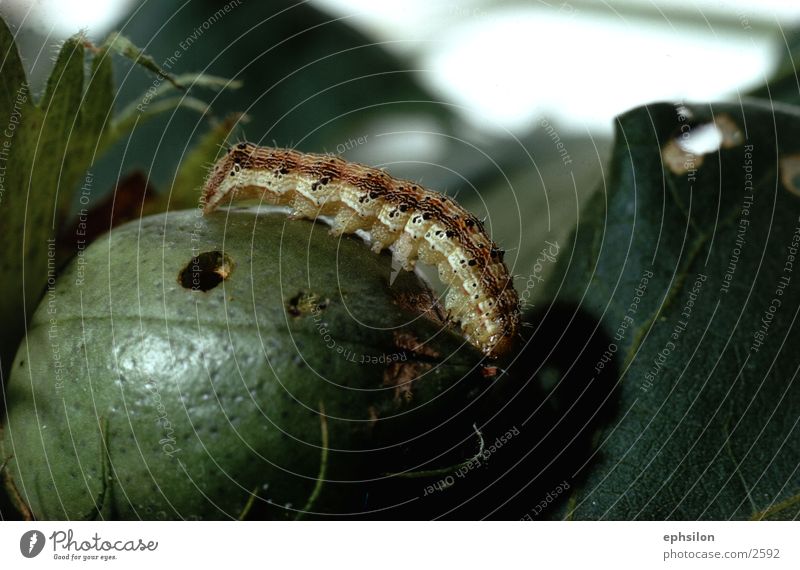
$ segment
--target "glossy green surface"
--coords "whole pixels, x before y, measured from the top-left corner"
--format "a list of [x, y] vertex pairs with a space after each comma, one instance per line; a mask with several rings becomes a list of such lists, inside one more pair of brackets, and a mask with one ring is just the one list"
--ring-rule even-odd
[[[374, 255], [358, 237], [334, 238], [324, 225], [248, 210], [232, 210], [201, 217], [194, 210], [155, 216], [121, 226], [88, 247], [47, 290], [15, 360], [7, 390], [8, 412], [3, 444], [9, 478], [38, 519], [119, 518], [238, 518], [243, 512], [267, 518], [292, 518], [307, 505], [320, 473], [323, 430], [329, 435], [325, 480], [310, 513], [361, 512], [359, 481], [387, 472], [378, 460], [396, 448], [412, 446], [416, 436], [449, 420], [487, 385], [474, 368], [481, 357], [459, 337], [409, 310], [399, 299], [425, 291], [416, 275], [401, 271], [390, 286], [390, 255]], [[225, 259], [229, 271], [224, 281], [214, 272], [191, 273], [193, 255], [203, 262]], [[428, 342], [425, 356], [398, 346], [398, 332]]]

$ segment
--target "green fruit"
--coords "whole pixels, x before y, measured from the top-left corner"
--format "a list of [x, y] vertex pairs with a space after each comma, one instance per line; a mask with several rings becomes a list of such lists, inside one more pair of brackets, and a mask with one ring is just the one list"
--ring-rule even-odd
[[46, 292], [17, 354], [6, 390], [8, 412], [1, 446], [7, 485], [38, 519], [135, 518], [237, 518], [244, 513], [269, 518], [292, 518], [307, 507], [311, 513], [357, 513], [362, 507], [360, 482], [399, 467], [394, 457], [415, 458], [410, 467], [437, 456], [440, 450], [418, 445], [428, 431], [438, 429], [463, 411], [490, 384], [478, 374], [480, 355], [455, 334], [420, 313], [420, 301], [431, 295], [415, 274], [401, 271], [391, 284], [391, 256], [374, 254], [357, 237], [332, 238], [325, 226], [252, 210], [230, 210], [203, 217], [192, 211], [154, 216], [119, 227], [84, 250]]

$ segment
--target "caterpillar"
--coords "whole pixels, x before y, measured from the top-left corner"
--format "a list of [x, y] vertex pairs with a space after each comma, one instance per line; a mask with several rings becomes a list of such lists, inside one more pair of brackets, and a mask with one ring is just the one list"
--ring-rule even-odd
[[313, 219], [319, 216], [333, 216], [331, 233], [337, 235], [353, 233], [359, 230], [370, 231], [373, 251], [377, 253], [390, 246], [395, 260], [406, 270], [412, 270], [417, 260], [437, 267], [440, 280], [449, 286], [445, 299], [445, 308], [453, 320], [458, 322], [466, 340], [489, 357], [496, 358], [507, 353], [513, 344], [520, 323], [519, 300], [503, 258], [505, 253], [487, 235], [483, 223], [447, 196], [425, 189], [411, 181], [395, 179], [382, 170], [346, 161], [333, 155], [302, 153], [295, 150], [265, 147], [243, 142], [232, 147], [216, 163], [207, 177], [202, 196], [204, 214], [212, 212], [225, 201], [259, 199], [266, 203], [291, 206], [294, 217]]

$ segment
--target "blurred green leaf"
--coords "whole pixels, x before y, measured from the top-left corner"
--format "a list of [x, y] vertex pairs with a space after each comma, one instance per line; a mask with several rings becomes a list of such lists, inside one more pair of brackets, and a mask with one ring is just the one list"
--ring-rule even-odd
[[[334, 151], [339, 144], [364, 135], [372, 143], [380, 133], [403, 124], [408, 117], [425, 122], [438, 132], [452, 132], [453, 112], [423, 83], [425, 73], [398, 55], [394, 45], [378, 41], [353, 27], [353, 19], [326, 14], [312, 4], [289, 1], [225, 3], [231, 9], [222, 11], [220, 2], [199, 0], [176, 6], [161, 2], [149, 2], [140, 7], [126, 20], [125, 33], [133, 41], [148, 46], [148, 51], [184, 85], [183, 73], [200, 70], [207, 74], [230, 77], [243, 83], [241, 90], [224, 89], [211, 103], [220, 116], [231, 111], [245, 110], [251, 119], [245, 132], [247, 140], [269, 146], [293, 146], [309, 152]], [[200, 135], [196, 116], [189, 113], [169, 113], [137, 130], [126, 149], [119, 145], [97, 173], [103, 180], [115, 176], [119, 169], [145, 165], [157, 188], [170, 183], [185, 153]], [[127, 105], [149, 86], [139, 77], [124, 83], [122, 100]]]
[[[28, 149], [35, 145], [33, 131], [41, 121], [41, 115], [32, 103], [27, 81], [11, 31], [0, 17], [0, 55], [3, 59], [0, 71], [0, 117], [2, 132], [0, 162], [0, 204], [2, 211], [0, 218], [0, 230], [5, 238], [4, 246], [0, 252], [0, 269], [4, 277], [0, 284], [0, 317], [5, 325], [0, 328], [0, 364], [4, 374], [17, 347], [18, 341], [24, 333], [24, 303], [28, 303], [32, 312], [37, 300], [31, 295], [26, 296], [22, 274], [23, 263], [27, 260], [28, 265], [46, 255], [44, 239], [39, 239], [34, 245], [31, 241], [32, 229], [25, 221], [28, 206], [27, 191], [33, 155]], [[31, 223], [38, 222], [46, 231], [48, 202], [34, 206], [42, 211], [35, 216], [30, 212]], [[41, 279], [37, 289], [42, 287]]]
[[[0, 203], [3, 208], [0, 229], [5, 238], [0, 264], [4, 277], [0, 286], [0, 318], [4, 323], [0, 337], [0, 366], [5, 371], [24, 333], [26, 317], [41, 297], [49, 278], [53, 277], [62, 260], [56, 258], [56, 238], [64, 227], [76, 189], [81, 185], [87, 196], [95, 192], [93, 175], [86, 173], [101, 152], [127, 133], [137, 122], [114, 122], [113, 107], [116, 93], [112, 79], [111, 52], [120, 53], [177, 85], [176, 80], [164, 72], [130, 42], [118, 34], [114, 34], [102, 47], [96, 49], [80, 34], [69, 38], [62, 47], [38, 105], [33, 102], [12, 33], [4, 21], [0, 21], [0, 49], [2, 53], [0, 111], [3, 133], [0, 137], [2, 172]], [[90, 77], [85, 81], [85, 53], [88, 47], [93, 54]], [[193, 76], [195, 83], [219, 86], [221, 79]], [[181, 102], [166, 102], [170, 110], [178, 105], [198, 104], [198, 100], [184, 97]]]
[[202, 115], [209, 113], [209, 106], [203, 101], [194, 97], [185, 96], [160, 99], [140, 109], [137, 104], [121, 113], [115, 126], [120, 133], [125, 133], [133, 130], [138, 126], [164, 113], [181, 108], [193, 110]]
[[[187, 95], [165, 98], [163, 96], [175, 90], [174, 84], [167, 82], [160, 82], [152, 85], [139, 97], [132, 101], [117, 114], [116, 129], [126, 132], [132, 129], [138, 124], [142, 124], [147, 120], [163, 113], [181, 108], [191, 109], [201, 114], [209, 112], [209, 106], [204, 102], [198, 99]], [[224, 89], [239, 89], [243, 83], [221, 77], [192, 73], [175, 77], [173, 81], [181, 85], [186, 85], [191, 88], [198, 87], [206, 88], [216, 91]]]
[[[800, 112], [756, 104], [691, 105], [682, 110], [666, 103], [638, 108], [619, 117], [609, 179], [584, 210], [570, 245], [549, 285], [551, 296], [595, 317], [605, 335], [595, 335], [595, 341], [605, 343], [606, 356], [584, 371], [588, 383], [612, 364], [620, 369], [618, 389], [612, 395], [616, 403], [616, 418], [598, 435], [595, 457], [578, 474], [568, 516], [579, 519], [735, 519], [795, 517], [800, 499], [800, 449], [797, 445], [800, 393], [797, 315], [800, 309], [800, 251]], [[721, 149], [702, 155], [689, 153], [683, 145], [702, 142], [721, 140]]]
[[142, 66], [173, 85], [175, 88], [183, 90], [185, 86], [177, 80], [169, 73], [156, 63], [154, 59], [143, 52], [126, 37], [117, 32], [113, 32], [105, 41], [104, 46]]
[[[175, 76], [174, 81], [180, 85], [189, 88], [201, 87], [211, 89], [218, 92], [227, 89], [237, 89], [242, 86], [242, 82], [222, 77], [200, 73], [186, 73]], [[162, 95], [176, 89], [174, 83], [162, 83], [155, 88], [156, 95]]]

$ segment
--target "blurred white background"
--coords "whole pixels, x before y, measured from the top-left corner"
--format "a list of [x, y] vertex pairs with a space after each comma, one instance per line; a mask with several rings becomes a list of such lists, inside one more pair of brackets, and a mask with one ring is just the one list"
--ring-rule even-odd
[[466, 118], [483, 129], [528, 129], [539, 115], [554, 119], [565, 128], [610, 131], [612, 117], [638, 104], [664, 99], [711, 100], [733, 96], [764, 81], [775, 68], [782, 40], [782, 29], [800, 23], [800, 4], [778, 0], [751, 1], [747, 0], [617, 0], [605, 2], [594, 0], [544, 1], [484, 0], [448, 1], [408, 0], [399, 3], [368, 0], [317, 0], [317, 4], [338, 15], [349, 17], [373, 37], [390, 42], [387, 47], [410, 56], [422, 69], [431, 70], [423, 76], [444, 98], [464, 106]]
[[[391, 50], [404, 55], [419, 72], [422, 80], [445, 100], [461, 106], [460, 112], [470, 125], [483, 132], [528, 131], [542, 115], [558, 123], [562, 129], [600, 134], [610, 132], [614, 115], [639, 104], [662, 99], [712, 100], [732, 97], [764, 81], [775, 68], [786, 28], [800, 24], [800, 5], [782, 0], [616, 0], [603, 2], [595, 0], [469, 0], [433, 2], [429, 0], [312, 0], [312, 4], [348, 21]], [[93, 40], [101, 38], [138, 4], [135, 0], [0, 0], [0, 11], [15, 24], [25, 26], [57, 42], [82, 27]], [[28, 66], [39, 76], [44, 74], [52, 54], [42, 54], [42, 44], [22, 46]]]

